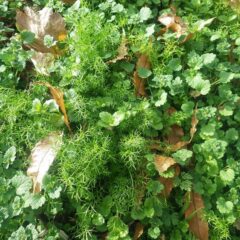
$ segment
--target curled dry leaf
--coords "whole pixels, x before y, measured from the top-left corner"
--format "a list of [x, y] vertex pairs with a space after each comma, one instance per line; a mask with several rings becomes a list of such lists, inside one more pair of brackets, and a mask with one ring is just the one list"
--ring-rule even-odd
[[197, 129], [196, 127], [199, 121], [197, 118], [196, 113], [197, 115], [197, 107], [196, 107], [193, 114], [191, 122], [190, 137], [189, 143], [191, 142], [193, 138], [195, 133], [196, 133]]
[[30, 157], [29, 157], [31, 162], [29, 167], [27, 170], [27, 175], [31, 177], [33, 181], [33, 193], [37, 193], [41, 191], [42, 183], [44, 177], [48, 171], [54, 160], [62, 144], [62, 134], [55, 132], [50, 134], [45, 138], [36, 144], [31, 153]]
[[161, 176], [160, 175], [159, 180], [164, 186], [164, 188], [161, 194], [166, 198], [169, 197], [170, 194], [174, 186], [173, 182], [175, 177], [179, 176], [180, 172], [180, 168], [179, 165], [175, 165], [170, 168], [174, 168], [175, 173], [173, 178], [165, 178]]
[[[171, 129], [169, 133], [165, 138], [164, 141], [168, 144], [172, 145], [176, 144], [182, 140], [180, 139], [184, 136], [184, 132], [183, 128], [176, 124], [175, 124], [171, 126]], [[167, 108], [167, 113], [169, 116], [173, 115], [176, 111], [176, 109], [172, 107], [171, 106], [168, 110]]]
[[60, 109], [64, 116], [64, 121], [66, 125], [70, 132], [71, 132], [71, 129], [66, 110], [64, 102], [64, 96], [63, 92], [59, 89], [53, 86], [47, 82], [37, 82], [34, 84], [41, 85], [48, 87], [52, 96], [58, 105]]
[[134, 77], [133, 81], [135, 89], [135, 92], [136, 96], [145, 97], [147, 96], [145, 88], [145, 82], [146, 80], [140, 77], [137, 72], [139, 68], [150, 69], [151, 67], [150, 60], [149, 62], [149, 57], [145, 54], [141, 54], [138, 59], [136, 66], [136, 70], [134, 72]]
[[144, 231], [144, 227], [143, 224], [139, 223], [141, 222], [136, 222], [135, 227], [133, 240], [138, 240], [142, 235]]
[[189, 206], [185, 212], [185, 218], [188, 220], [189, 224], [189, 230], [194, 234], [197, 239], [202, 240], [208, 240], [209, 236], [209, 230], [208, 223], [203, 219], [203, 215], [204, 203], [202, 198], [199, 194], [192, 192], [191, 191], [186, 199], [189, 201]]
[[189, 144], [189, 141], [182, 141], [178, 142], [175, 144], [171, 146], [170, 150], [174, 152], [179, 150], [183, 148]]
[[118, 55], [113, 59], [107, 62], [108, 64], [115, 63], [118, 61], [123, 60], [127, 57], [128, 53], [127, 40], [124, 38], [123, 38], [121, 43], [119, 47], [117, 53], [118, 51]]
[[197, 115], [197, 104], [196, 107], [195, 107], [191, 121], [190, 136], [190, 140], [188, 141], [180, 141], [172, 145], [171, 148], [172, 151], [176, 151], [186, 146], [191, 143], [195, 134], [197, 130], [197, 128], [196, 128], [199, 121], [197, 118], [196, 113]]
[[155, 166], [159, 173], [162, 173], [166, 171], [172, 166], [176, 164], [175, 160], [173, 158], [159, 155], [156, 155], [155, 158]]
[[167, 29], [171, 29], [174, 32], [176, 32], [178, 38], [182, 35], [183, 35], [187, 32], [187, 28], [186, 24], [182, 21], [182, 19], [174, 14], [164, 14], [158, 18], [158, 21], [166, 27], [166, 31]]
[[[36, 12], [29, 7], [25, 7], [24, 11], [18, 10], [16, 16], [16, 25], [19, 31], [27, 30], [35, 34], [35, 38], [33, 42], [25, 45], [36, 52], [33, 57], [32, 61], [36, 68], [38, 72], [45, 75], [49, 75], [47, 68], [53, 64], [53, 57], [49, 57], [50, 54], [53, 54], [53, 56], [57, 56], [63, 53], [56, 45], [50, 47], [44, 46], [44, 37], [47, 35], [53, 37], [54, 41], [60, 41], [65, 40], [66, 36], [67, 36], [67, 32], [65, 28], [65, 24], [63, 19], [59, 13], [54, 13], [51, 8], [44, 8], [38, 12]], [[48, 60], [51, 58], [51, 61]], [[40, 52], [41, 54], [37, 53]], [[48, 63], [49, 65], [45, 64]]]
[[[190, 136], [190, 140], [188, 141], [181, 141], [181, 139], [184, 135], [184, 131], [183, 130], [180, 126], [176, 125], [172, 125], [170, 133], [165, 137], [165, 143], [169, 144], [170, 146], [171, 147], [164, 148], [160, 146], [159, 142], [155, 141], [154, 143], [150, 145], [150, 149], [153, 150], [172, 151], [174, 152], [179, 150], [185, 147], [192, 142], [194, 136], [197, 130], [197, 126], [199, 121], [197, 118], [197, 106], [196, 104], [191, 121]], [[168, 111], [169, 116], [170, 115], [172, 114], [176, 111], [174, 108], [170, 108]]]
[[[194, 35], [195, 32], [188, 32], [188, 28], [187, 26], [181, 18], [176, 15], [176, 10], [172, 12], [174, 13], [169, 14], [165, 14], [159, 17], [158, 20], [159, 22], [165, 26], [160, 32], [160, 34], [162, 34], [166, 32], [169, 29], [176, 33], [176, 37], [179, 38], [182, 36], [185, 36], [181, 41], [180, 43], [182, 44], [186, 42], [191, 39]], [[202, 20], [197, 22], [197, 27], [196, 32], [197, 32], [201, 31], [204, 27], [212, 23], [215, 18], [210, 18], [212, 19]]]
[[38, 52], [46, 53], [59, 54], [59, 50], [54, 47], [48, 47], [44, 45], [44, 38], [47, 34], [53, 37], [55, 41], [63, 40], [67, 37], [67, 32], [65, 28], [65, 23], [62, 17], [59, 13], [54, 13], [51, 8], [44, 8], [38, 12], [36, 12], [29, 7], [25, 7], [24, 11], [18, 10], [16, 16], [16, 22], [17, 28], [21, 31], [26, 30], [31, 32], [35, 34], [35, 41], [27, 46], [33, 49]]
[[165, 33], [168, 29], [169, 29], [176, 33], [176, 37], [179, 38], [183, 35], [186, 35], [184, 39], [180, 42], [183, 43], [187, 41], [192, 38], [192, 33], [187, 33], [187, 26], [180, 17], [179, 17], [172, 13], [173, 14], [165, 14], [159, 17], [158, 20], [159, 22], [165, 26], [165, 28], [161, 30], [161, 34]]

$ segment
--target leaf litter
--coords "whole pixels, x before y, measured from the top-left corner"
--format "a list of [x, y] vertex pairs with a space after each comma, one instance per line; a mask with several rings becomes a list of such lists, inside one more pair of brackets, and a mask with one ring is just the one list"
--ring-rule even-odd
[[46, 175], [56, 156], [61, 147], [62, 143], [62, 134], [58, 132], [54, 132], [52, 133], [51, 133], [46, 137], [37, 143], [31, 152], [31, 154], [29, 158], [31, 162], [29, 167], [27, 170], [27, 175], [32, 178], [33, 184], [33, 191], [34, 193], [38, 193], [41, 191], [43, 179], [45, 175]]

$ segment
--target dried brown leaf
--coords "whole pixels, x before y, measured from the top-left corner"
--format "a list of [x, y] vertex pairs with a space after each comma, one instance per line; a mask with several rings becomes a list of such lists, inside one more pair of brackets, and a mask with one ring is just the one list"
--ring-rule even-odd
[[54, 13], [51, 8], [44, 8], [38, 12], [36, 12], [29, 7], [25, 7], [24, 11], [18, 10], [16, 16], [16, 22], [17, 28], [21, 31], [26, 30], [35, 33], [35, 41], [31, 44], [26, 45], [32, 49], [38, 52], [46, 53], [50, 53], [58, 55], [62, 52], [55, 46], [49, 48], [44, 45], [44, 38], [47, 34], [53, 37], [55, 41], [60, 41], [65, 39], [67, 35], [67, 32], [65, 28], [65, 23], [62, 17], [59, 13]]
[[184, 131], [183, 131], [182, 127], [178, 126], [180, 125], [173, 124], [175, 125], [171, 126], [171, 130], [169, 134], [167, 135], [166, 140], [167, 143], [173, 145], [171, 144], [175, 144], [179, 142], [184, 135]]
[[27, 170], [27, 175], [31, 177], [33, 181], [33, 193], [37, 193], [41, 191], [42, 183], [44, 177], [48, 171], [54, 160], [62, 144], [62, 134], [54, 132], [50, 134], [45, 138], [36, 144], [31, 153], [30, 157], [29, 157], [31, 162], [29, 167]]
[[175, 31], [177, 35], [176, 34], [177, 38], [178, 38], [183, 35], [187, 33], [187, 28], [186, 24], [182, 21], [182, 19], [174, 14], [164, 14], [158, 18], [158, 21], [166, 27], [166, 31], [167, 29], [171, 29], [174, 33]]
[[181, 141], [179, 142], [178, 142], [175, 144], [171, 146], [171, 151], [175, 151], [174, 152], [179, 150], [188, 145], [190, 143], [187, 141]]
[[[171, 147], [171, 151], [175, 151], [179, 150], [184, 147], [191, 143], [195, 134], [197, 130], [197, 128], [196, 128], [199, 121], [197, 118], [197, 105], [196, 105], [191, 121], [190, 136], [190, 140], [188, 141], [180, 141], [180, 138], [177, 143], [178, 137], [178, 136], [180, 137], [180, 135], [177, 136], [173, 136], [172, 139], [170, 137], [170, 140], [175, 141], [175, 142]], [[180, 128], [176, 127], [175, 128], [175, 134], [180, 134]], [[170, 141], [169, 143], [171, 144]]]
[[142, 97], [146, 97], [147, 95], [145, 88], [145, 79], [140, 78], [138, 75], [137, 71], [134, 71], [134, 76], [133, 81], [135, 89], [135, 92], [136, 96]]
[[189, 230], [194, 234], [197, 239], [202, 240], [208, 240], [209, 234], [209, 229], [208, 224], [203, 218], [203, 209], [205, 208], [204, 203], [202, 198], [199, 194], [192, 192], [190, 192], [188, 197], [189, 202], [189, 206], [185, 212], [185, 218], [188, 220], [189, 224]]
[[168, 198], [174, 186], [173, 183], [175, 177], [177, 177], [180, 173], [180, 169], [179, 165], [175, 165], [171, 167], [174, 168], [175, 173], [173, 178], [165, 178], [161, 176], [160, 175], [159, 180], [164, 186], [164, 190], [163, 188], [162, 195], [166, 198]]
[[48, 87], [52, 96], [58, 105], [60, 109], [64, 116], [64, 121], [66, 125], [70, 132], [71, 132], [71, 129], [66, 110], [64, 102], [64, 96], [63, 92], [59, 89], [53, 86], [47, 82], [37, 82], [34, 84], [41, 85]]
[[146, 80], [140, 77], [138, 74], [137, 70], [140, 68], [150, 69], [151, 67], [150, 61], [148, 56], [145, 54], [141, 54], [138, 59], [136, 66], [136, 71], [134, 71], [134, 76], [133, 81], [135, 89], [135, 92], [136, 96], [141, 96], [145, 97], [147, 96], [145, 88], [145, 82]]
[[[172, 11], [173, 13], [163, 15], [158, 18], [158, 21], [166, 27], [162, 29], [161, 28], [160, 35], [161, 35], [165, 33], [169, 29], [176, 33], [176, 37], [179, 38], [182, 36], [186, 36], [181, 40], [180, 44], [182, 44], [186, 42], [191, 39], [194, 35], [195, 31], [190, 33], [189, 34], [187, 25], [185, 24], [181, 18], [176, 15], [176, 8], [173, 12], [173, 8]], [[216, 18], [210, 18], [212, 19], [203, 20], [196, 23], [198, 24], [197, 27], [196, 32], [197, 32], [201, 31], [204, 27], [212, 23], [212, 21]]]
[[63, 2], [68, 4], [72, 4], [77, 1], [75, 0], [62, 0]]
[[133, 240], [138, 240], [142, 235], [144, 231], [144, 227], [140, 222], [136, 222], [135, 227]]
[[176, 164], [175, 160], [173, 158], [159, 155], [156, 155], [155, 158], [155, 166], [159, 173], [162, 173], [166, 171], [172, 166]]
[[[175, 124], [171, 126], [171, 129], [167, 136], [166, 136], [164, 140], [165, 140], [166, 143], [172, 145], [177, 143], [181, 141], [181, 139], [184, 135], [184, 131], [183, 131], [182, 127], [178, 126], [180, 125]], [[177, 110], [173, 107], [171, 107], [167, 109], [167, 113], [169, 116], [173, 115], [176, 111]]]
[[197, 130], [197, 128], [196, 128], [199, 121], [197, 118], [196, 113], [197, 115], [197, 105], [195, 109], [196, 110], [194, 110], [191, 122], [190, 137], [189, 143], [191, 142]]
[[127, 41], [124, 37], [118, 49], [118, 55], [113, 59], [107, 62], [108, 64], [115, 63], [118, 61], [123, 60], [127, 57], [128, 53]]
[[49, 53], [47, 53], [35, 52], [31, 59], [35, 67], [36, 71], [40, 73], [41, 74], [48, 76], [49, 74], [48, 68], [54, 63], [54, 59], [55, 59], [53, 54]]
[[150, 69], [151, 68], [151, 64], [149, 58], [146, 54], [141, 54], [138, 59], [136, 66], [137, 69], [140, 68]]

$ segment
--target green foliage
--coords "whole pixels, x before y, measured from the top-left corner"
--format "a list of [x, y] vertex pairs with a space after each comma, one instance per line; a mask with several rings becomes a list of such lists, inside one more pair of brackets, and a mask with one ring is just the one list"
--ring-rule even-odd
[[[240, 119], [239, 102], [240, 25], [239, 10], [231, 9], [226, 0], [195, 0], [187, 1], [175, 0], [176, 15], [182, 19], [187, 30], [179, 39], [171, 29], [165, 32], [161, 31], [164, 26], [157, 21], [158, 17], [172, 12], [166, 0], [135, 0], [77, 1], [73, 5], [54, 0], [35, 1], [0, 1], [0, 166], [0, 239], [80, 239], [84, 240], [101, 239], [106, 235], [109, 240], [124, 240], [133, 239], [135, 222], [139, 221], [145, 226], [141, 239], [159, 239], [164, 237], [171, 240], [194, 239], [184, 218], [186, 192], [195, 191], [201, 195], [205, 204], [205, 217], [210, 225], [210, 239], [238, 239], [239, 231], [236, 225], [240, 218], [239, 198], [240, 194], [240, 166], [238, 156], [240, 151], [239, 128]], [[67, 39], [61, 43], [63, 54], [55, 59], [50, 76], [38, 75], [29, 61], [33, 53], [25, 46], [34, 42], [36, 36], [30, 31], [18, 31], [13, 20], [17, 9], [25, 7], [27, 3], [38, 10], [47, 5], [64, 16], [68, 33]], [[52, 131], [63, 131], [63, 145], [48, 173], [44, 178], [42, 192], [37, 194], [32, 194], [32, 180], [25, 174], [29, 163], [28, 157], [34, 145]], [[168, 198], [162, 197], [166, 186], [160, 182], [154, 163], [154, 153], [172, 157], [181, 169], [178, 175], [172, 167], [160, 175], [172, 182], [173, 188]], [[60, 108], [46, 87], [32, 84], [37, 81], [48, 82], [60, 88], [64, 94], [64, 100], [72, 131], [68, 133]], [[192, 117], [195, 112], [198, 123], [193, 138], [184, 148], [172, 151], [170, 134], [173, 124], [182, 127], [178, 141], [188, 141], [193, 134]], [[134, 70], [144, 80], [147, 98], [136, 97], [133, 76]], [[108, 62], [118, 56], [118, 49], [123, 39], [127, 39], [128, 57], [113, 63]], [[151, 68], [135, 67], [140, 53], [149, 56]], [[46, 35], [43, 43], [48, 47], [56, 47], [56, 42], [50, 35]], [[185, 42], [181, 42], [188, 33], [193, 35]]]
[[112, 159], [111, 150], [111, 142], [109, 137], [99, 130], [94, 129], [90, 129], [86, 132], [80, 131], [73, 139], [69, 139], [64, 145], [60, 154], [61, 163], [60, 161], [59, 166], [59, 171], [60, 177], [67, 187], [70, 194], [76, 199], [94, 199], [94, 192], [90, 191], [96, 184], [98, 177], [108, 174], [108, 170], [106, 168], [106, 164]]

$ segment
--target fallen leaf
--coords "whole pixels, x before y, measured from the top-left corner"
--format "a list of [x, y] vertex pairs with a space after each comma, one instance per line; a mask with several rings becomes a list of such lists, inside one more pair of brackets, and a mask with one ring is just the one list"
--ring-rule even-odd
[[172, 150], [170, 151], [174, 151], [174, 152], [179, 150], [188, 145], [189, 143], [189, 141], [181, 141], [179, 142], [175, 143], [177, 144], [172, 145], [170, 149]]
[[134, 71], [134, 79], [133, 84], [134, 82], [135, 92], [136, 96], [141, 96], [145, 97], [147, 96], [145, 88], [145, 82], [146, 80], [142, 78], [138, 75], [138, 71], [140, 68], [149, 69], [151, 68], [151, 63], [150, 65], [149, 57], [145, 54], [141, 54], [138, 59], [136, 66], [136, 71]]
[[62, 0], [63, 2], [69, 4], [73, 4], [76, 0]]
[[125, 59], [128, 54], [127, 40], [124, 38], [123, 38], [121, 43], [118, 49], [118, 55], [113, 59], [107, 62], [108, 64], [115, 63], [118, 61]]
[[30, 157], [29, 157], [31, 162], [29, 167], [27, 170], [27, 175], [31, 177], [33, 181], [33, 193], [37, 193], [41, 191], [42, 183], [44, 177], [48, 171], [54, 160], [62, 144], [62, 134], [58, 133], [55, 132], [50, 134], [45, 138], [36, 144], [31, 153]]
[[193, 37], [195, 32], [199, 32], [200, 31], [206, 26], [212, 23], [215, 18], [213, 18], [205, 20], [201, 20], [195, 23], [196, 27], [196, 31], [194, 32], [189, 33], [187, 25], [185, 24], [181, 18], [176, 15], [176, 8], [173, 12], [173, 13], [161, 15], [158, 19], [158, 21], [166, 27], [162, 29], [161, 28], [160, 35], [161, 35], [169, 30], [167, 29], [169, 29], [176, 33], [176, 37], [179, 38], [183, 36], [183, 38], [180, 43], [181, 44], [185, 43]]
[[65, 23], [62, 17], [59, 13], [54, 13], [51, 8], [44, 7], [41, 11], [36, 12], [29, 7], [25, 7], [24, 11], [18, 10], [16, 16], [16, 24], [19, 31], [27, 30], [35, 34], [35, 39], [33, 43], [26, 45], [30, 48], [36, 50], [34, 51], [45, 53], [60, 54], [59, 50], [56, 46], [50, 47], [50, 48], [44, 45], [44, 38], [47, 34], [53, 37], [55, 41], [63, 40], [67, 37], [67, 32], [65, 28]]
[[39, 73], [47, 76], [49, 75], [49, 71], [48, 69], [53, 63], [55, 58], [54, 58], [53, 54], [49, 53], [47, 53], [35, 52], [31, 59], [36, 69]]
[[[162, 147], [161, 146], [159, 141], [156, 141], [151, 144], [150, 147], [151, 151], [152, 150], [173, 151], [174, 152], [179, 150], [185, 147], [192, 142], [194, 136], [197, 130], [197, 128], [196, 128], [199, 121], [197, 118], [197, 103], [194, 112], [191, 120], [190, 137], [189, 141], [181, 141], [181, 139], [184, 135], [184, 131], [183, 130], [180, 126], [175, 124], [172, 127], [171, 125], [171, 130], [169, 134], [165, 137], [164, 142], [169, 145], [171, 146], [169, 147], [168, 145], [166, 148]], [[167, 111], [169, 115], [173, 115], [172, 114], [177, 111], [173, 108], [169, 108]]]
[[169, 197], [170, 194], [174, 186], [173, 184], [174, 178], [178, 176], [180, 173], [180, 169], [179, 165], [175, 165], [171, 167], [174, 168], [175, 173], [173, 178], [165, 178], [161, 176], [160, 175], [159, 180], [164, 186], [164, 190], [163, 188], [162, 194], [165, 198]]
[[[184, 135], [184, 131], [183, 131], [182, 127], [178, 126], [180, 125], [175, 124], [171, 126], [171, 129], [167, 136], [166, 136], [164, 140], [166, 143], [171, 145], [174, 144], [178, 143]], [[171, 107], [167, 109], [167, 113], [169, 116], [173, 115], [176, 111], [177, 110], [173, 107]]]
[[[65, 40], [67, 36], [67, 32], [65, 28], [65, 24], [62, 16], [58, 13], [53, 13], [52, 9], [46, 7], [38, 12], [36, 12], [29, 7], [25, 7], [24, 11], [18, 10], [16, 14], [16, 25], [19, 31], [23, 31], [26, 30], [35, 34], [35, 38], [33, 42], [25, 45], [29, 48], [35, 50], [35, 53], [31, 59], [36, 69], [40, 74], [49, 75], [48, 68], [50, 66], [54, 63], [54, 57], [61, 55], [63, 51], [59, 49], [56, 44], [50, 47], [44, 45], [44, 39], [46, 35], [52, 36], [54, 41], [61, 41]], [[49, 55], [52, 54], [52, 56]]]
[[53, 86], [47, 82], [35, 82], [34, 84], [40, 85], [48, 87], [52, 96], [58, 105], [60, 109], [64, 116], [64, 121], [66, 125], [70, 132], [71, 132], [71, 129], [66, 110], [64, 102], [64, 97], [63, 92], [59, 89]]
[[167, 136], [165, 141], [169, 144], [172, 144], [170, 145], [178, 143], [184, 135], [184, 131], [183, 131], [182, 127], [178, 126], [180, 125], [173, 124], [175, 125], [171, 126], [171, 130], [169, 134]]
[[197, 239], [202, 240], [208, 240], [209, 230], [208, 223], [203, 219], [203, 215], [204, 203], [202, 198], [199, 194], [192, 192], [190, 192], [188, 198], [189, 196], [189, 206], [185, 212], [185, 217], [189, 223], [189, 230], [194, 234]]
[[197, 128], [196, 128], [199, 121], [197, 118], [196, 113], [197, 115], [197, 103], [194, 111], [193, 114], [191, 121], [190, 136], [190, 140], [188, 141], [181, 141], [177, 142], [171, 146], [171, 150], [174, 151], [180, 150], [182, 148], [186, 146], [191, 143], [195, 134], [197, 130]]
[[182, 20], [182, 19], [174, 14], [164, 14], [158, 18], [158, 21], [166, 27], [166, 30], [170, 29], [177, 34], [176, 37], [179, 38], [181, 36], [186, 34], [187, 32], [187, 26]]
[[145, 89], [145, 80], [139, 77], [137, 71], [134, 71], [134, 82], [135, 92], [136, 96], [145, 97], [147, 96]]
[[138, 240], [142, 235], [144, 231], [144, 227], [140, 222], [136, 222], [135, 227], [134, 235], [133, 240]]
[[172, 166], [176, 164], [175, 160], [173, 158], [159, 155], [156, 155], [155, 158], [155, 166], [159, 173], [162, 173], [166, 171]]
[[190, 137], [190, 138], [189, 142], [190, 144], [193, 138], [195, 133], [196, 133], [197, 129], [196, 127], [199, 121], [197, 118], [196, 113], [197, 115], [197, 106], [196, 104], [195, 110], [194, 110], [191, 122]]

